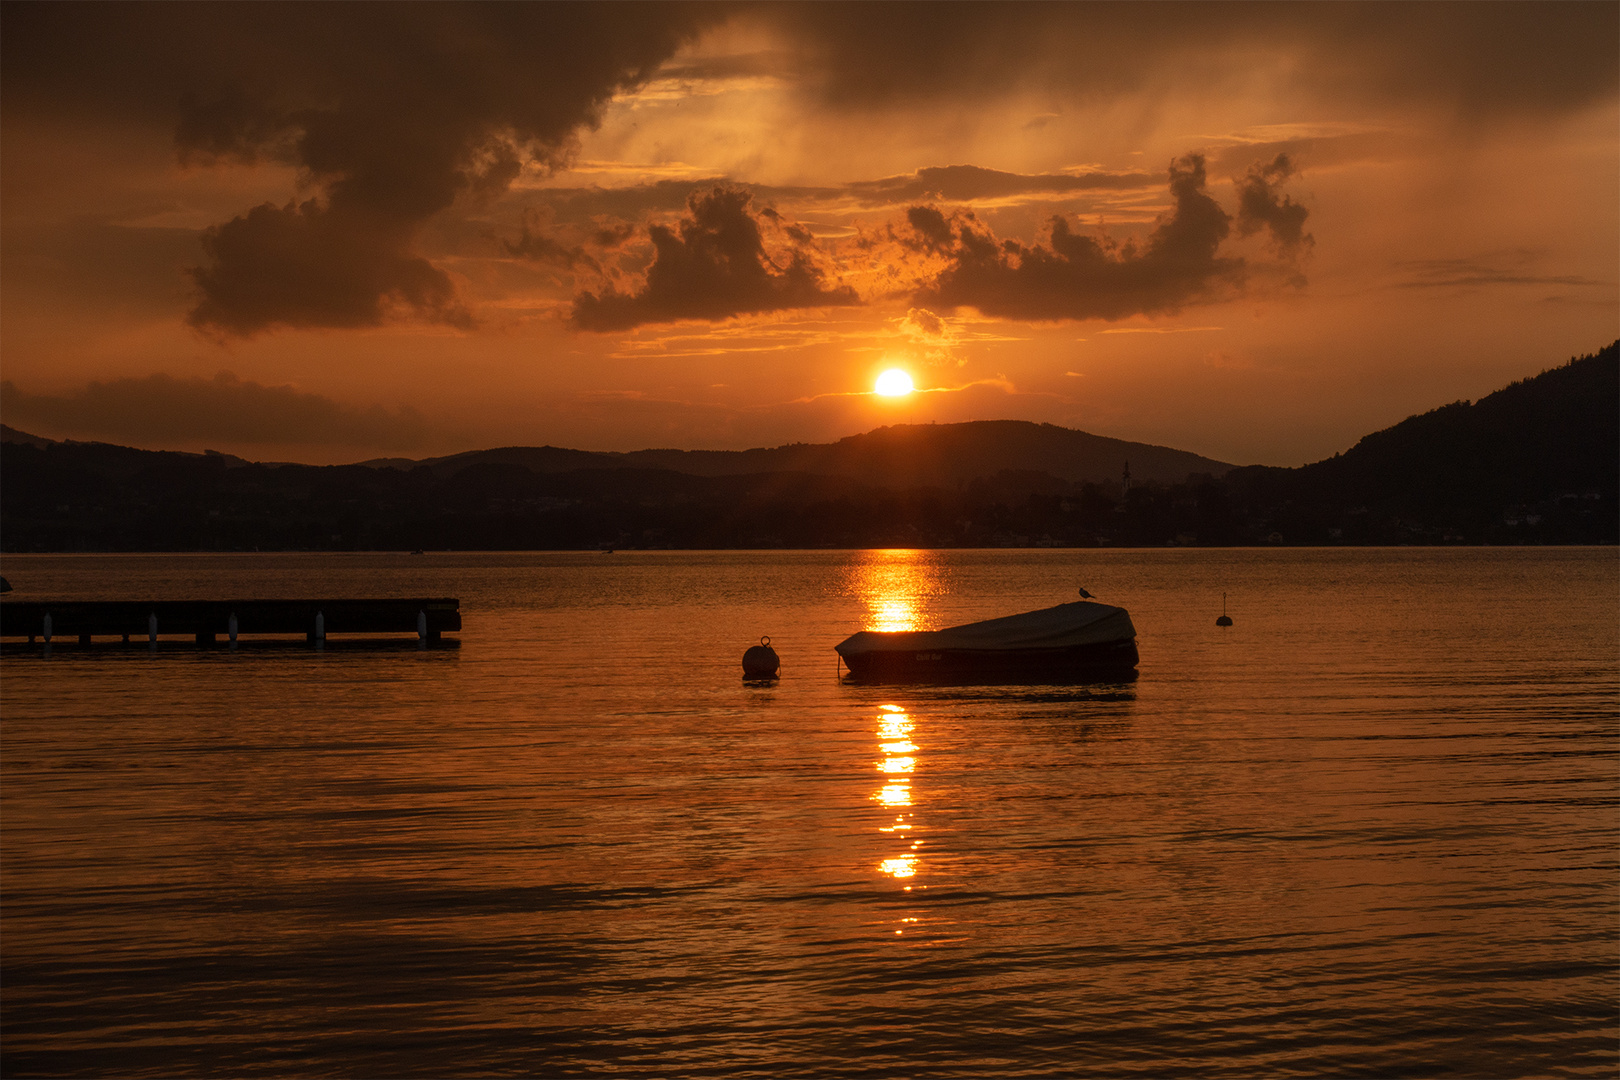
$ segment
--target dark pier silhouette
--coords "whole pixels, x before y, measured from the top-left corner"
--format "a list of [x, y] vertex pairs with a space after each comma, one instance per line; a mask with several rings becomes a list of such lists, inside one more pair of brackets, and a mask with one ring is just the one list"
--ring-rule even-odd
[[444, 632], [461, 630], [458, 598], [405, 599], [208, 600], [146, 601], [7, 601], [0, 604], [0, 637], [26, 637], [30, 643], [72, 640], [87, 646], [98, 636], [156, 643], [160, 637], [189, 636], [199, 645], [213, 644], [223, 637], [233, 642], [240, 636], [302, 634], [313, 643], [333, 634], [413, 633], [422, 641], [438, 641]]

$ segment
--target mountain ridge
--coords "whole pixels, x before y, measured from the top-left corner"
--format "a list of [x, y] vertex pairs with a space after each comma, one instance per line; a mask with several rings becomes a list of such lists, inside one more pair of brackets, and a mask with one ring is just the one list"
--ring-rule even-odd
[[1227, 476], [1230, 487], [1254, 500], [1293, 503], [1297, 512], [1353, 509], [1395, 517], [1445, 517], [1460, 531], [1478, 533], [1487, 528], [1486, 511], [1492, 507], [1500, 517], [1542, 517], [1534, 508], [1564, 499], [1613, 500], [1620, 480], [1620, 341], [1513, 383], [1472, 402], [1457, 400], [1367, 435], [1349, 449], [1330, 458], [1291, 469], [1257, 466], [1238, 468]]
[[1099, 483], [1120, 478], [1127, 462], [1135, 480], [1174, 482], [1196, 473], [1223, 475], [1235, 466], [1175, 448], [1112, 438], [1050, 424], [1013, 420], [985, 420], [946, 424], [901, 424], [884, 426], [827, 443], [797, 443], [738, 451], [654, 449], [623, 452], [578, 450], [549, 446], [508, 446], [417, 460], [389, 458], [358, 462], [367, 467], [405, 469], [426, 467], [447, 475], [480, 464], [516, 464], [541, 474], [596, 468], [662, 469], [696, 476], [719, 477], [785, 472], [847, 477], [886, 487], [954, 486], [1003, 471], [1043, 471], [1065, 481]]
[[[831, 444], [798, 444], [752, 452], [652, 451], [612, 455], [547, 447], [475, 452], [408, 467], [254, 464], [216, 453], [193, 454], [44, 439], [6, 428], [0, 464], [4, 551], [373, 550], [534, 550], [656, 548], [1107, 546], [1306, 544], [1615, 544], [1620, 538], [1620, 347], [1620, 341], [1472, 402], [1454, 402], [1372, 433], [1345, 452], [1306, 466], [1211, 468], [1158, 480], [1140, 444], [1129, 444], [1132, 484], [1114, 470], [1121, 443], [1049, 425], [1003, 422], [883, 428]], [[765, 470], [704, 476], [654, 465]], [[1210, 460], [1171, 454], [1172, 467]], [[562, 468], [535, 470], [522, 462], [537, 460]]]

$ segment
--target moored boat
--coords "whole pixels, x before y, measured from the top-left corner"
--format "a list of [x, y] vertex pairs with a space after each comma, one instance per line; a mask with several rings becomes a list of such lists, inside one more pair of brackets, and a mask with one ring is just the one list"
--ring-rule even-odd
[[1079, 678], [1129, 676], [1139, 663], [1135, 629], [1125, 609], [1087, 600], [933, 631], [860, 631], [834, 646], [854, 677], [890, 681], [978, 678]]

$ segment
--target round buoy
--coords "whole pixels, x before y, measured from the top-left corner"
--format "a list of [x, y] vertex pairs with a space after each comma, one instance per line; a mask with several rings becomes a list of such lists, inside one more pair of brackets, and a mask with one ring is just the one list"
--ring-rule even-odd
[[746, 678], [772, 678], [777, 676], [780, 662], [778, 655], [770, 646], [769, 636], [760, 638], [760, 644], [747, 649], [742, 658], [743, 671]]
[[1217, 618], [1216, 623], [1217, 627], [1228, 627], [1233, 625], [1233, 621], [1226, 613], [1226, 593], [1223, 591], [1223, 610], [1222, 615]]

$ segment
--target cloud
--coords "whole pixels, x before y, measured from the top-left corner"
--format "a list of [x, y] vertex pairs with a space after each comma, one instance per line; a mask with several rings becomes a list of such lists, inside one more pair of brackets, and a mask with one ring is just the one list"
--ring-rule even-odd
[[639, 222], [652, 213], [674, 213], [682, 211], [694, 195], [720, 184], [740, 188], [762, 195], [767, 189], [733, 183], [720, 176], [711, 176], [700, 180], [668, 179], [622, 187], [541, 188], [521, 192], [521, 197], [545, 208], [553, 220], [561, 224], [587, 224], [604, 218], [627, 222]]
[[947, 258], [946, 266], [914, 298], [929, 307], [972, 307], [989, 316], [1032, 320], [1111, 319], [1167, 311], [1234, 293], [1244, 282], [1246, 267], [1243, 259], [1217, 254], [1231, 230], [1232, 219], [1207, 192], [1204, 157], [1192, 154], [1171, 163], [1168, 182], [1174, 206], [1141, 245], [1075, 234], [1064, 217], [1052, 217], [1047, 245], [997, 239], [968, 212], [947, 216], [933, 207], [916, 207], [907, 213], [917, 247]]
[[189, 271], [201, 295], [188, 320], [194, 327], [222, 335], [248, 337], [272, 326], [344, 328], [380, 325], [395, 313], [466, 328], [472, 323], [449, 277], [426, 259], [409, 253], [410, 225], [400, 224], [390, 231], [375, 223], [359, 224], [352, 216], [311, 200], [279, 207], [267, 203], [203, 233], [202, 242], [209, 264]]
[[928, 343], [948, 343], [954, 340], [954, 336], [947, 322], [934, 313], [924, 308], [910, 308], [899, 324], [900, 331], [909, 338]]
[[1101, 333], [1105, 335], [1138, 334], [1152, 334], [1157, 335], [1202, 332], [1220, 331], [1226, 328], [1215, 326], [1200, 326], [1196, 327], [1124, 327], [1103, 329]]
[[1138, 4], [773, 5], [764, 12], [799, 45], [818, 97], [837, 108], [857, 110], [944, 99], [965, 102], [1027, 90], [1079, 99], [1116, 100], [1144, 92], [1157, 102], [1167, 91], [1215, 93], [1252, 83], [1256, 72], [1270, 72], [1276, 94], [1284, 99], [1441, 109], [1466, 122], [1570, 112], [1615, 97], [1620, 69], [1620, 10], [1613, 4], [1535, 3], [1369, 5], [1168, 3]]
[[1156, 182], [1149, 174], [1141, 172], [1110, 173], [1101, 171], [1072, 174], [1019, 174], [969, 165], [924, 167], [911, 174], [849, 184], [847, 190], [870, 205], [930, 199], [957, 202], [968, 202], [1040, 194], [1061, 194], [1097, 190], [1124, 190], [1150, 186]]
[[907, 221], [915, 235], [915, 246], [922, 250], [945, 253], [956, 242], [956, 236], [952, 222], [943, 213], [933, 206], [915, 206], [907, 209]]
[[915, 358], [938, 364], [954, 362], [959, 367], [966, 361], [957, 355], [956, 349], [963, 336], [950, 321], [925, 308], [913, 307], [908, 310], [905, 316], [896, 321], [896, 329]]
[[1248, 236], [1263, 228], [1268, 230], [1275, 245], [1283, 254], [1292, 255], [1314, 244], [1314, 238], [1302, 230], [1308, 214], [1307, 208], [1278, 193], [1275, 188], [1294, 174], [1295, 170], [1287, 153], [1279, 153], [1271, 163], [1252, 165], [1244, 177], [1236, 182], [1239, 195], [1237, 226], [1240, 235]]
[[721, 320], [738, 315], [788, 309], [852, 305], [859, 302], [852, 288], [826, 285], [806, 243], [808, 238], [778, 224], [779, 216], [769, 209], [760, 213], [788, 238], [781, 264], [766, 251], [759, 221], [749, 212], [750, 194], [741, 189], [718, 187], [688, 199], [688, 214], [675, 229], [655, 224], [647, 230], [656, 253], [641, 290], [624, 294], [607, 285], [600, 294], [584, 291], [575, 297], [571, 322], [576, 328], [597, 331], [621, 330], [648, 323], [670, 322], [684, 319]]
[[1401, 261], [1394, 264], [1404, 277], [1395, 283], [1400, 288], [1463, 288], [1496, 285], [1612, 286], [1613, 283], [1575, 275], [1563, 275], [1538, 272], [1538, 266], [1544, 259], [1544, 253], [1523, 249], [1487, 253], [1469, 257]]
[[950, 202], [972, 202], [1034, 196], [1130, 190], [1152, 186], [1158, 180], [1144, 172], [1100, 172], [1041, 174], [1019, 174], [969, 165], [927, 166], [912, 173], [834, 186], [784, 186], [742, 183], [717, 176], [700, 179], [669, 179], [620, 187], [539, 188], [526, 190], [522, 197], [544, 206], [558, 223], [587, 223], [604, 217], [636, 222], [649, 214], [682, 210], [692, 195], [723, 185], [748, 192], [759, 200], [823, 204], [852, 203], [869, 210], [928, 199]]
[[1286, 155], [1293, 166], [1320, 168], [1373, 161], [1383, 161], [1416, 154], [1433, 147], [1412, 134], [1378, 130], [1320, 134], [1310, 134], [1259, 141], [1241, 138], [1230, 146], [1210, 150], [1210, 168], [1215, 171], [1229, 173], [1243, 171], [1255, 161]]
[[222, 371], [212, 380], [156, 374], [146, 377], [93, 381], [81, 389], [63, 396], [37, 395], [22, 390], [9, 380], [0, 384], [0, 402], [8, 424], [106, 440], [165, 445], [203, 440], [228, 445], [325, 445], [401, 451], [422, 447], [435, 432], [416, 409], [357, 408], [287, 386], [265, 386]]
[[801, 58], [798, 54], [784, 49], [769, 49], [697, 58], [685, 58], [665, 63], [658, 71], [659, 81], [696, 82], [733, 80], [739, 78], [780, 77], [786, 72], [793, 72]]
[[[508, 255], [537, 262], [547, 263], [569, 269], [581, 266], [600, 271], [600, 267], [596, 260], [585, 252], [582, 245], [568, 247], [558, 240], [540, 231], [540, 227], [533, 215], [525, 215], [519, 238], [512, 241], [501, 241], [501, 245]], [[626, 237], [617, 230], [598, 230], [593, 238], [604, 247], [614, 247]]]
[[47, 5], [7, 12], [1, 73], [8, 115], [170, 124], [179, 160], [190, 165], [275, 161], [297, 167], [307, 196], [283, 206], [266, 203], [218, 225], [206, 236], [207, 262], [192, 272], [199, 294], [190, 322], [218, 335], [248, 336], [280, 327], [355, 327], [399, 317], [465, 324], [452, 281], [414, 250], [424, 224], [459, 200], [488, 199], [504, 192], [526, 161], [551, 167], [569, 157], [576, 133], [617, 93], [645, 82], [700, 27], [724, 17], [718, 10], [686, 5], [481, 4], [313, 5], [132, 5], [80, 10]]

